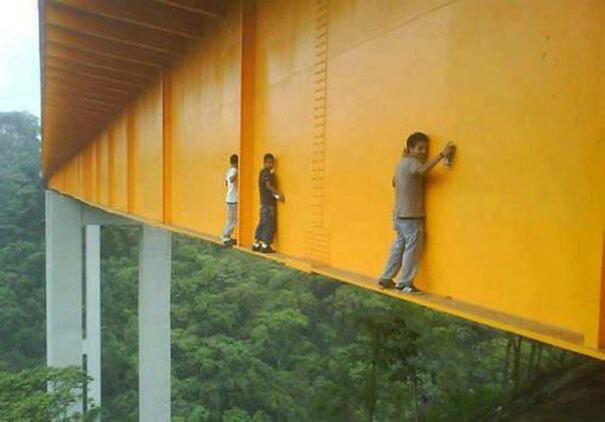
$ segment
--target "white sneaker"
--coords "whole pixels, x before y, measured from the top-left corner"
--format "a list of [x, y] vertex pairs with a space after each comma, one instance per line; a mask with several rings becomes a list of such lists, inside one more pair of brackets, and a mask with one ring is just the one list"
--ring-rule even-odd
[[415, 294], [419, 295], [424, 293], [412, 286], [403, 286], [399, 287], [398, 285], [397, 289], [407, 294]]

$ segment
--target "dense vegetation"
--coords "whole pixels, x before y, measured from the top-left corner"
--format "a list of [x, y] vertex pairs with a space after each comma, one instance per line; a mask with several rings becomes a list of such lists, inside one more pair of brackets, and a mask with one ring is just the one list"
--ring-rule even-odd
[[88, 411], [84, 416], [78, 410], [74, 413], [71, 407], [76, 402], [82, 402], [84, 395], [84, 390], [80, 387], [89, 380], [79, 368], [49, 368], [41, 366], [36, 368], [23, 370], [15, 373], [5, 372], [0, 372], [0, 421], [60, 421], [75, 420], [93, 421], [99, 412], [90, 399]]
[[[37, 118], [27, 113], [0, 113], [0, 421], [25, 421], [68, 420], [67, 411], [74, 402], [81, 399], [82, 392], [74, 387], [83, 384], [86, 378], [81, 372], [73, 368], [55, 369], [43, 367], [45, 360], [44, 237], [44, 197], [39, 175], [40, 157], [39, 129]], [[47, 386], [51, 386], [53, 391], [47, 391]]]
[[37, 119], [33, 115], [18, 113], [0, 113], [0, 340], [0, 370], [24, 368], [42, 364], [45, 360], [44, 289], [45, 260], [44, 255], [44, 198], [39, 176], [39, 132]]
[[[426, 310], [407, 303], [342, 285], [325, 278], [300, 273], [240, 252], [221, 249], [213, 245], [179, 236], [174, 238], [172, 308], [173, 416], [178, 421], [252, 421], [461, 420], [474, 420], [488, 414], [543, 373], [552, 373], [579, 359], [570, 354]], [[43, 190], [39, 180], [39, 148], [37, 119], [24, 113], [0, 113], [0, 385], [16, 394], [0, 394], [0, 407], [11, 405], [16, 413], [25, 400], [35, 397], [61, 405], [66, 398], [45, 395], [45, 380], [57, 374], [35, 368], [45, 364], [44, 317]], [[137, 421], [137, 228], [104, 228], [102, 232], [103, 418], [113, 421]], [[69, 383], [82, 374], [69, 373], [62, 380]], [[30, 420], [49, 419], [48, 414]]]

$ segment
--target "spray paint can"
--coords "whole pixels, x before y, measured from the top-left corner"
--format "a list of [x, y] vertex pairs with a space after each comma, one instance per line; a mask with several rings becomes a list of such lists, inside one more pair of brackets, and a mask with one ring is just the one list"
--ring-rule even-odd
[[456, 147], [457, 146], [453, 145], [450, 150], [450, 153], [445, 156], [444, 159], [444, 165], [447, 167], [451, 167], [453, 164], [454, 157], [456, 152]]

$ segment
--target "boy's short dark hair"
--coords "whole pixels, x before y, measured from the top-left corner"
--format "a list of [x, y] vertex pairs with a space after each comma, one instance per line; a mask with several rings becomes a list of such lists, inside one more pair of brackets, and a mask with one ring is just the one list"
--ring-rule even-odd
[[428, 143], [429, 139], [429, 137], [425, 134], [421, 132], [413, 132], [407, 139], [406, 143], [406, 147], [409, 151], [409, 149], [414, 147], [417, 143], [423, 142]]
[[274, 160], [274, 158], [273, 154], [269, 153], [266, 153], [264, 156], [263, 161], [272, 160]]
[[237, 154], [233, 154], [230, 156], [230, 160], [229, 160], [231, 165], [237, 165], [239, 160], [239, 158]]

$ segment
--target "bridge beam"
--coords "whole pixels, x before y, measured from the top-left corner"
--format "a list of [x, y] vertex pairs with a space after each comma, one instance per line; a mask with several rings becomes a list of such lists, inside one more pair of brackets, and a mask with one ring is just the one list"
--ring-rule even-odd
[[224, 0], [156, 0], [156, 2], [173, 6], [192, 12], [207, 16], [215, 19], [224, 18], [226, 13], [226, 6]]
[[127, 60], [120, 58], [112, 57], [63, 45], [58, 43], [47, 41], [46, 46], [46, 57], [53, 57], [74, 63], [84, 63], [90, 66], [137, 75], [153, 77], [160, 72], [157, 67]]
[[171, 54], [175, 54], [184, 48], [184, 38], [178, 35], [135, 25], [103, 16], [96, 15], [60, 5], [54, 2], [47, 4], [45, 11], [47, 24], [76, 32], [116, 41], [141, 48], [146, 48]]
[[117, 41], [106, 39], [80, 33], [56, 26], [48, 25], [46, 29], [46, 40], [53, 43], [80, 50], [87, 53], [138, 63], [148, 66], [159, 68], [168, 64], [172, 58], [172, 54], [164, 53], [149, 49], [142, 48]]
[[97, 67], [86, 63], [75, 63], [65, 59], [47, 55], [45, 58], [45, 65], [51, 68], [57, 69], [61, 71], [65, 71], [74, 72], [78, 74], [96, 76], [115, 83], [121, 83], [124, 85], [139, 87], [146, 86], [151, 80], [152, 76], [140, 75], [104, 68]]
[[157, 2], [146, 0], [131, 0], [127, 1], [117, 0], [58, 0], [62, 4], [85, 12], [147, 28], [163, 31], [194, 39], [201, 38], [204, 34], [207, 22], [206, 16], [194, 13]]

